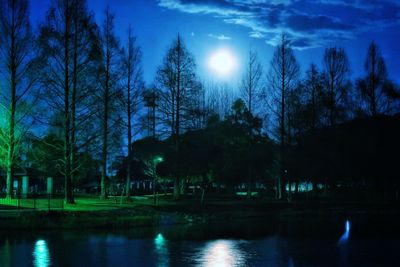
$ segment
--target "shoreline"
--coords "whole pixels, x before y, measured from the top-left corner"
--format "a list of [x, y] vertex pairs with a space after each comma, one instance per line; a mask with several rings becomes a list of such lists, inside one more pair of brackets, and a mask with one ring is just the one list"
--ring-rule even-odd
[[283, 220], [299, 220], [313, 218], [342, 218], [358, 216], [375, 217], [380, 216], [400, 218], [400, 210], [397, 205], [389, 205], [381, 203], [353, 203], [347, 204], [321, 203], [288, 203], [284, 202], [264, 203], [242, 201], [231, 204], [209, 204], [202, 207], [189, 202], [184, 204], [180, 203], [176, 205], [166, 204], [158, 206], [146, 205], [140, 205], [129, 207], [116, 208], [111, 210], [97, 210], [93, 211], [87, 210], [82, 211], [68, 210], [52, 211], [10, 210], [0, 212], [0, 231], [15, 230], [52, 230], [117, 229], [130, 229], [134, 227], [154, 227], [203, 223], [228, 222], [232, 220], [249, 220], [253, 219], [264, 220], [272, 219]]

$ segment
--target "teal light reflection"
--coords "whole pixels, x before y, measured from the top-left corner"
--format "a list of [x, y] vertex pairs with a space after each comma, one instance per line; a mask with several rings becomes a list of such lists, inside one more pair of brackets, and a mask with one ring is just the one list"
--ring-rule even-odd
[[163, 267], [165, 266], [169, 266], [169, 259], [167, 243], [169, 243], [167, 241], [161, 233], [158, 233], [154, 240], [155, 252], [155, 253], [157, 256], [157, 266]]
[[37, 240], [34, 247], [33, 256], [33, 265], [36, 267], [46, 267], [50, 266], [50, 257], [49, 250], [47, 244], [45, 240]]

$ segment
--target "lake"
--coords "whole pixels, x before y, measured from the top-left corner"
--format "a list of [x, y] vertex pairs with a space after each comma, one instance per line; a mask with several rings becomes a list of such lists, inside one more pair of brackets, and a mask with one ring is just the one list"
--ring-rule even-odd
[[37, 267], [58, 266], [199, 266], [400, 266], [400, 249], [399, 220], [386, 217], [385, 219], [360, 217], [354, 218], [312, 218], [281, 221], [267, 219], [259, 220], [244, 220], [194, 225], [141, 228], [129, 230], [97, 231], [22, 231], [14, 232], [0, 231], [0, 267], [33, 266]]

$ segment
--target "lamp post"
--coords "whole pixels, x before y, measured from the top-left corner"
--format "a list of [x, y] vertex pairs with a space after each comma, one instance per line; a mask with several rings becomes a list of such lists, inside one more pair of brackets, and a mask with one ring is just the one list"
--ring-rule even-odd
[[153, 203], [156, 204], [156, 181], [157, 175], [156, 168], [157, 164], [161, 163], [163, 161], [163, 157], [161, 156], [155, 156], [152, 161], [153, 165]]

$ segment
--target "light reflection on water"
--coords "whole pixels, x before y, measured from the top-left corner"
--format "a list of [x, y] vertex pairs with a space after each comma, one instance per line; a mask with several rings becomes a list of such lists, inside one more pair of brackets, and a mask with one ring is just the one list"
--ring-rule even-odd
[[238, 241], [232, 240], [223, 240], [219, 240], [211, 241], [207, 242], [204, 247], [199, 253], [198, 261], [197, 263], [202, 266], [209, 267], [221, 267], [242, 266], [245, 262], [245, 252], [241, 250], [238, 245]]
[[36, 267], [46, 267], [50, 266], [50, 255], [49, 250], [47, 244], [45, 240], [37, 240], [34, 247], [33, 256], [33, 265]]
[[37, 233], [15, 232], [0, 234], [0, 267], [9, 267], [32, 266], [38, 267], [59, 266], [97, 266], [101, 267], [134, 266], [209, 266], [319, 266], [400, 266], [398, 255], [398, 242], [400, 235], [398, 228], [398, 221], [377, 221], [375, 226], [368, 222], [364, 225], [355, 219], [345, 221], [340, 219], [330, 222], [298, 221], [292, 224], [279, 224], [279, 228], [267, 229], [265, 234], [258, 230], [265, 224], [255, 224], [254, 229], [258, 227], [255, 236], [236, 234], [244, 228], [242, 224], [225, 230], [226, 225], [205, 225], [204, 227], [178, 228], [158, 228], [145, 233], [125, 232], [55, 232]]
[[158, 262], [157, 266], [169, 266], [169, 256], [168, 252], [167, 241], [161, 233], [160, 233], [155, 237], [154, 241], [155, 251], [157, 256]]
[[350, 221], [348, 220], [346, 220], [345, 225], [345, 231], [344, 233], [339, 240], [339, 245], [346, 243], [348, 241], [350, 234]]

